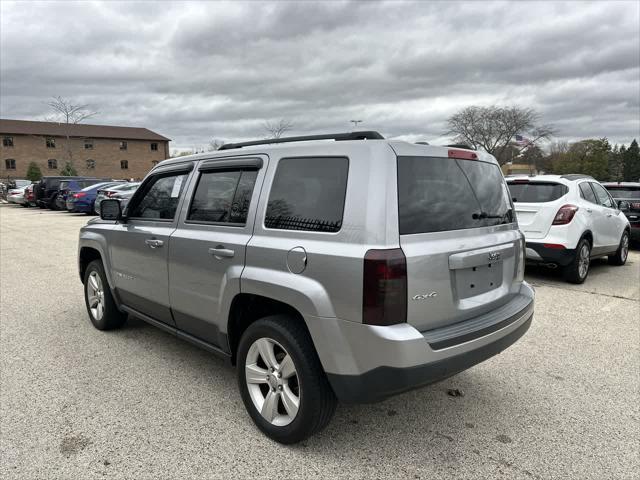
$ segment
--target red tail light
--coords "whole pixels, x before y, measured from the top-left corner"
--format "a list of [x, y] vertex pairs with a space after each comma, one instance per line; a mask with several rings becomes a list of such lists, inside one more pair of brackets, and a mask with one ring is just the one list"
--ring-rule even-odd
[[110, 198], [117, 193], [112, 191], [108, 191], [104, 193], [106, 194], [106, 196]]
[[371, 325], [389, 325], [406, 322], [407, 312], [407, 276], [406, 259], [402, 250], [402, 249], [371, 250], [367, 251], [364, 258], [363, 305], [363, 323]]
[[631, 208], [638, 210], [640, 210], [640, 203], [637, 203], [635, 202], [630, 204]]
[[73, 198], [81, 198], [86, 196], [87, 194], [84, 192], [79, 192], [74, 194], [73, 193]]
[[556, 214], [554, 219], [552, 225], [565, 225], [571, 222], [575, 214], [578, 210], [578, 206], [568, 204], [561, 207]]

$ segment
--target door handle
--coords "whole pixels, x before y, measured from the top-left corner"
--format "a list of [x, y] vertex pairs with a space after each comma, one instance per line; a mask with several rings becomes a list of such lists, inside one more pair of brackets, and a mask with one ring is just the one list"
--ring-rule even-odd
[[162, 247], [164, 243], [162, 240], [152, 239], [146, 239], [145, 242], [146, 245], [153, 249], [157, 248]]
[[219, 259], [226, 258], [230, 258], [234, 257], [235, 253], [234, 250], [224, 248], [224, 246], [220, 245], [216, 246], [218, 247], [213, 248], [209, 248], [208, 252], [216, 258]]
[[592, 209], [588, 208], [585, 210], [589, 213], [591, 213], [594, 211]]
[[606, 217], [607, 216], [608, 217], [612, 217], [613, 214], [611, 213], [607, 213]]

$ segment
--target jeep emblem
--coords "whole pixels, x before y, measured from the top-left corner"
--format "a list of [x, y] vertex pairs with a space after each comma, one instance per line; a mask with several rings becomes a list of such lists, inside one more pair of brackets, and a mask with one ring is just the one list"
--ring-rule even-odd
[[501, 253], [499, 252], [492, 252], [488, 254], [488, 260], [491, 261], [496, 261], [500, 259], [501, 255]]

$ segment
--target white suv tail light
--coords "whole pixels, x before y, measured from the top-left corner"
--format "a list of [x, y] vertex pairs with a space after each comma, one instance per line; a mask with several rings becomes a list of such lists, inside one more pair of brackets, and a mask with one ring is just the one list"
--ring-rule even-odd
[[568, 204], [561, 207], [556, 214], [553, 221], [552, 225], [565, 225], [571, 222], [577, 211], [579, 207], [574, 205]]

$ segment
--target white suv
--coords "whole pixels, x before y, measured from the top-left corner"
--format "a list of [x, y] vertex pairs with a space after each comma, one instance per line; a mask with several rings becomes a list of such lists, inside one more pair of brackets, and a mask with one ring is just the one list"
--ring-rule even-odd
[[617, 204], [604, 187], [590, 176], [580, 175], [541, 175], [508, 177], [507, 182], [516, 211], [517, 220], [526, 240], [526, 261], [545, 264], [552, 267], [561, 267], [566, 280], [573, 283], [584, 283], [589, 271], [590, 259], [606, 255], [612, 265], [623, 265], [627, 260], [630, 226], [626, 217], [619, 209]]

